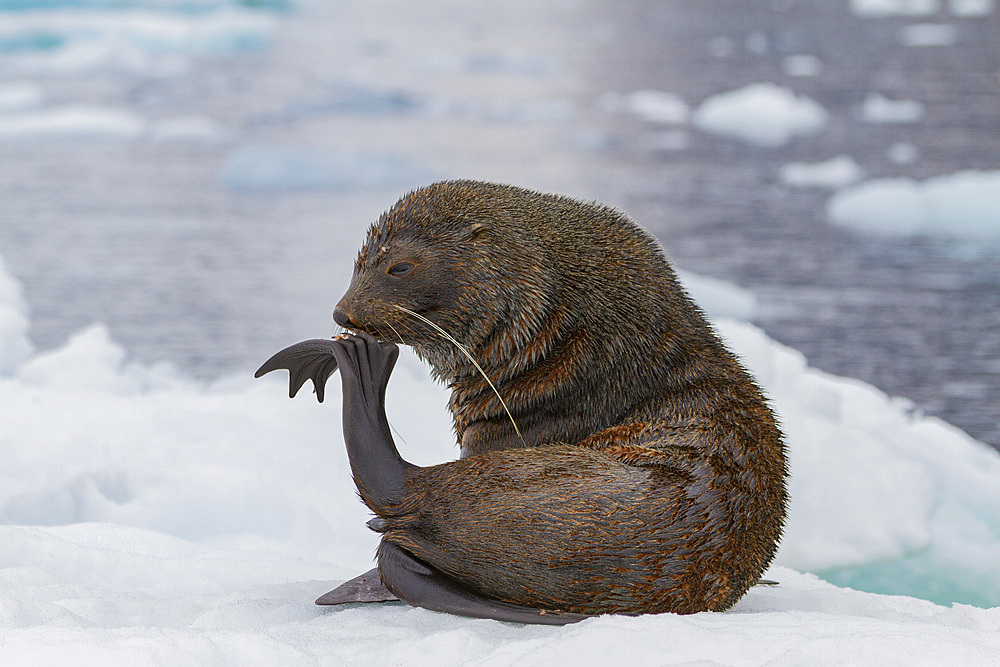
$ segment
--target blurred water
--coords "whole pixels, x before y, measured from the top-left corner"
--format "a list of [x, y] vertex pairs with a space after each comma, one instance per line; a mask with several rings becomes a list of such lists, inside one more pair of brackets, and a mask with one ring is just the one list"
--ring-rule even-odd
[[[772, 336], [804, 351], [814, 365], [870, 382], [956, 424], [995, 446], [1000, 445], [1000, 252], [995, 248], [922, 238], [887, 240], [852, 234], [826, 224], [824, 191], [791, 189], [777, 178], [782, 164], [850, 155], [870, 174], [922, 177], [963, 169], [1000, 167], [1000, 52], [997, 15], [960, 19], [944, 13], [927, 19], [957, 25], [958, 44], [946, 47], [905, 48], [898, 37], [908, 19], [858, 19], [841, 3], [802, 0], [615, 3], [510, 1], [482, 6], [445, 2], [370, 6], [361, 2], [111, 1], [0, 2], [0, 106], [5, 86], [32, 86], [37, 93], [0, 112], [0, 251], [27, 288], [35, 343], [49, 348], [86, 323], [103, 321], [138, 360], [168, 359], [201, 376], [250, 371], [272, 350], [298, 337], [322, 335], [330, 329], [329, 310], [349, 281], [344, 269], [369, 223], [406, 188], [444, 176], [500, 180], [615, 203], [655, 231], [680, 266], [750, 286], [762, 300], [758, 320]], [[831, 113], [825, 130], [774, 150], [642, 120], [606, 95], [652, 88], [677, 93], [690, 104], [754, 81], [775, 81], [811, 96]], [[916, 125], [872, 125], [860, 121], [857, 109], [870, 91], [923, 101], [928, 111]], [[812, 54], [821, 63], [815, 76], [791, 76], [784, 58]], [[889, 147], [902, 141], [916, 145], [920, 156], [909, 165], [892, 162]], [[285, 169], [267, 171], [269, 155]]]

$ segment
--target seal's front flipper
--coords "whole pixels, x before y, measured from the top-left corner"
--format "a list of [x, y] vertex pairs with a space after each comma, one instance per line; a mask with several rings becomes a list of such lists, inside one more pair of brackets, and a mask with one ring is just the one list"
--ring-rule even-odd
[[405, 550], [393, 544], [382, 541], [378, 551], [379, 572], [388, 589], [410, 605], [436, 611], [471, 617], [530, 624], [563, 625], [580, 621], [590, 617], [582, 614], [537, 609], [491, 599], [469, 590], [456, 581], [418, 560]]
[[326, 380], [338, 369], [338, 363], [331, 350], [336, 341], [325, 339], [313, 339], [298, 343], [282, 350], [271, 357], [256, 372], [254, 377], [258, 378], [269, 372], [280, 369], [289, 369], [289, 397], [293, 398], [308, 378], [312, 379], [318, 401], [323, 403]]
[[375, 568], [344, 583], [323, 595], [316, 600], [315, 604], [324, 606], [357, 603], [399, 601], [383, 584], [377, 568]]

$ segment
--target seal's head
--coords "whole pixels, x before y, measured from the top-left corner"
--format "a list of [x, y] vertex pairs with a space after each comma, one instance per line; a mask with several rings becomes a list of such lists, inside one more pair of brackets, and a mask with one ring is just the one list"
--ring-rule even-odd
[[552, 292], [536, 282], [544, 280], [539, 245], [526, 240], [524, 216], [510, 209], [510, 193], [496, 192], [499, 187], [465, 180], [435, 184], [407, 194], [373, 224], [357, 257], [350, 286], [334, 310], [335, 322], [352, 331], [367, 331], [378, 338], [408, 345], [430, 362], [439, 377], [453, 376], [464, 364], [454, 345], [421, 318], [429, 320], [475, 354], [488, 339], [509, 340], [509, 331], [519, 331], [518, 338], [532, 334], [548, 309], [544, 295]]

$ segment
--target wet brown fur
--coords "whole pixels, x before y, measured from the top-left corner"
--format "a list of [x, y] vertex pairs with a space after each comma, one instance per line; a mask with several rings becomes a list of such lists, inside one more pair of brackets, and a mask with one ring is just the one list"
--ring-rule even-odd
[[[404, 498], [388, 507], [363, 498], [388, 527], [383, 537], [483, 595], [525, 605], [585, 613], [693, 612], [728, 609], [758, 579], [773, 557], [786, 514], [785, 455], [780, 432], [762, 394], [684, 292], [655, 240], [620, 212], [608, 207], [502, 185], [454, 180], [410, 192], [374, 224], [358, 256], [352, 284], [340, 305], [360, 330], [412, 346], [452, 390], [450, 404], [462, 459], [412, 472]], [[524, 436], [519, 438], [495, 393], [458, 349], [397, 305], [418, 312], [441, 326], [469, 350], [496, 386]], [[388, 269], [402, 260], [415, 265], [407, 275], [389, 276]]]

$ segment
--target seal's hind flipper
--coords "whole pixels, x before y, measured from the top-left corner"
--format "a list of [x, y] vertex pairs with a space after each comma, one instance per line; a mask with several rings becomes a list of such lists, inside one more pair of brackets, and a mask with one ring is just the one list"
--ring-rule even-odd
[[379, 572], [388, 589], [410, 605], [436, 611], [471, 617], [530, 624], [563, 625], [580, 621], [591, 617], [583, 614], [545, 610], [523, 606], [491, 599], [473, 592], [456, 581], [413, 557], [409, 552], [393, 544], [382, 541], [378, 551]]
[[336, 588], [319, 597], [314, 603], [322, 606], [356, 603], [399, 601], [383, 584], [377, 568], [376, 568], [345, 582]]
[[282, 350], [271, 357], [256, 372], [254, 377], [258, 378], [269, 372], [280, 369], [289, 369], [289, 397], [293, 398], [308, 378], [312, 379], [318, 401], [323, 403], [326, 380], [338, 369], [338, 363], [331, 350], [336, 341], [327, 339], [313, 339], [298, 343]]

